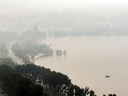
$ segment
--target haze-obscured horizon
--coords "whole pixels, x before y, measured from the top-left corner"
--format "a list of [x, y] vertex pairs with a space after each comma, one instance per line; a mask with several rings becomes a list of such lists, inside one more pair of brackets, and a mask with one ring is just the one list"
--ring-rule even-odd
[[[93, 11], [98, 10], [101, 12], [107, 11], [112, 12], [115, 12], [126, 11], [128, 10], [124, 8], [127, 8], [128, 2], [125, 0], [10, 0], [12, 1], [8, 0], [2, 0], [4, 1], [0, 1], [0, 10], [1, 8], [0, 14], [3, 15], [1, 14], [6, 15], [6, 14], [10, 15], [13, 15], [17, 16], [17, 14], [20, 15], [22, 14], [27, 15], [42, 14], [51, 12], [74, 11], [85, 11], [89, 12], [89, 11], [93, 12], [91, 11], [95, 10]], [[105, 12], [107, 13], [109, 12]]]
[[[1, 26], [0, 30], [3, 31], [14, 31], [18, 33], [22, 33], [23, 31], [31, 28], [36, 24], [39, 28], [41, 31], [45, 31], [46, 32], [49, 30], [60, 30], [60, 29], [65, 31], [80, 30], [78, 29], [84, 30], [83, 27], [84, 26], [86, 26], [85, 21], [89, 20], [93, 20], [93, 22], [91, 21], [88, 22], [92, 22], [92, 26], [98, 23], [98, 27], [99, 26], [104, 26], [106, 21], [109, 22], [109, 20], [112, 24], [111, 20], [116, 17], [118, 17], [115, 19], [119, 19], [121, 13], [121, 16], [123, 13], [123, 18], [126, 17], [128, 11], [127, 10], [128, 6], [127, 8], [128, 2], [125, 0], [79, 0], [10, 0], [3, 0], [1, 1], [0, 2], [0, 26]], [[109, 23], [108, 25], [111, 26], [113, 25]], [[99, 25], [100, 22], [101, 25]], [[87, 27], [90, 28], [90, 26]]]

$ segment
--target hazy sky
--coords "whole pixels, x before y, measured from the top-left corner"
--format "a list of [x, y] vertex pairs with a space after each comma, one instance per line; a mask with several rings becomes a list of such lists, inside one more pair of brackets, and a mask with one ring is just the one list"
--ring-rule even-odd
[[20, 14], [33, 13], [31, 12], [36, 13], [40, 13], [56, 11], [62, 11], [71, 10], [82, 9], [87, 8], [94, 9], [98, 7], [102, 9], [105, 6], [107, 8], [115, 6], [115, 7], [120, 6], [118, 7], [123, 7], [124, 5], [128, 5], [128, 0], [0, 0], [0, 15], [5, 14], [15, 14], [22, 13]]

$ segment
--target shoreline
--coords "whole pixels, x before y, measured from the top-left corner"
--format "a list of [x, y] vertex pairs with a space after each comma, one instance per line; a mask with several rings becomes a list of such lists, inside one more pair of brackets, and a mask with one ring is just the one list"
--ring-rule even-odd
[[45, 53], [40, 53], [36, 55], [35, 55], [33, 59], [35, 60], [36, 59], [42, 56], [48, 55]]

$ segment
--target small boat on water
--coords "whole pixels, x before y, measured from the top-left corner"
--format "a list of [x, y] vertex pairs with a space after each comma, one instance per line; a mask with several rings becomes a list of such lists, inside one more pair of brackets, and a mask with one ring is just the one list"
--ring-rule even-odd
[[108, 78], [111, 76], [107, 75], [104, 77]]

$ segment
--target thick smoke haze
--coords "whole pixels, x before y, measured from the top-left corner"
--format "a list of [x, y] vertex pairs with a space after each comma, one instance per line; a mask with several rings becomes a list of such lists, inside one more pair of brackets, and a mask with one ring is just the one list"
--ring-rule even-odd
[[119, 10], [117, 11], [125, 11], [123, 10], [127, 11], [125, 9], [128, 4], [127, 0], [1, 0], [0, 3], [0, 14], [2, 15], [4, 14], [13, 15], [15, 16], [19, 14], [24, 14], [28, 15], [37, 14], [41, 14], [50, 12], [67, 11], [77, 10], [85, 11], [94, 10], [95, 12], [96, 8], [98, 10], [102, 10], [103, 13], [105, 11], [103, 10], [116, 11], [116, 13], [118, 8]]
[[[67, 30], [70, 29], [73, 29], [77, 27], [73, 25], [75, 20], [76, 20], [76, 22], [83, 20], [82, 22], [84, 22], [86, 16], [87, 18], [90, 14], [91, 15], [93, 19], [93, 15], [98, 16], [100, 16], [95, 18], [99, 18], [98, 21], [98, 22], [102, 20], [103, 17], [105, 20], [110, 19], [109, 15], [110, 16], [112, 17], [113, 15], [117, 16], [120, 14], [127, 12], [128, 6], [127, 8], [128, 2], [125, 0], [1, 0], [0, 3], [0, 12], [1, 28], [0, 30], [4, 31], [8, 31], [8, 30], [12, 31], [16, 31], [28, 29], [36, 24], [37, 24], [40, 29], [45, 31], [50, 29], [53, 28], [52, 26], [55, 25], [54, 23], [59, 23], [57, 24], [56, 25], [56, 27], [54, 26], [54, 29], [60, 29], [59, 25], [65, 25], [63, 24], [71, 25], [70, 28], [67, 28]], [[76, 19], [73, 20], [73, 18], [78, 18]], [[73, 21], [74, 22], [70, 22], [72, 19]], [[61, 28], [62, 29], [66, 29], [65, 28]], [[42, 26], [44, 25], [45, 23], [45, 26]], [[107, 18], [105, 17], [108, 16]]]
[[[73, 95], [64, 95], [67, 96], [74, 96], [73, 93], [75, 87], [79, 94], [85, 94], [83, 88], [91, 90], [90, 93], [93, 93], [93, 95], [87, 95], [90, 96], [113, 96], [107, 94], [117, 94], [117, 96], [128, 96], [127, 90], [128, 88], [128, 75], [125, 73], [128, 73], [128, 33], [128, 0], [0, 0], [0, 66], [5, 64], [20, 72], [24, 77], [27, 77], [37, 84], [43, 83], [44, 91], [54, 95], [37, 95], [39, 96], [63, 96], [57, 94], [61, 94], [60, 90], [64, 92], [64, 94], [71, 94]], [[20, 84], [21, 87], [14, 86], [15, 81], [11, 80], [13, 77], [9, 79], [10, 83], [7, 82], [7, 86], [5, 87], [12, 86], [7, 90], [11, 90], [9, 92], [15, 93], [15, 89], [24, 87], [25, 90], [29, 89]], [[7, 76], [3, 76], [2, 72], [0, 69], [0, 84], [6, 84], [6, 77], [1, 83], [1, 78], [5, 77]], [[38, 90], [35, 91], [34, 84], [32, 90], [37, 93], [32, 94], [38, 94]], [[24, 96], [22, 91], [18, 89], [17, 92], [21, 92], [20, 96]], [[11, 72], [5, 72], [9, 77]], [[35, 96], [33, 95], [25, 95], [28, 96]], [[30, 90], [28, 91], [24, 91], [30, 93]], [[17, 69], [14, 67], [19, 66]], [[82, 89], [78, 88], [79, 85]], [[76, 96], [82, 96], [77, 94]], [[25, 86], [28, 84], [24, 83]], [[95, 93], [98, 95], [94, 95], [95, 90]], [[15, 96], [19, 96], [19, 95], [12, 95]], [[3, 71], [2, 67], [0, 67]], [[49, 88], [50, 90], [46, 89]]]

